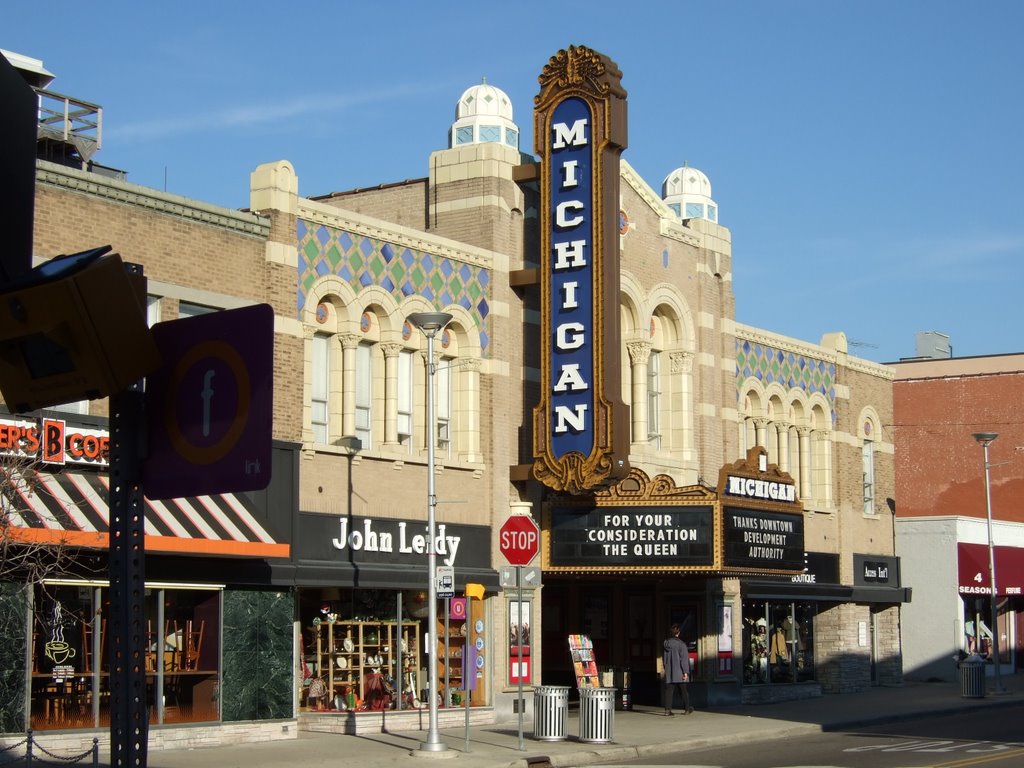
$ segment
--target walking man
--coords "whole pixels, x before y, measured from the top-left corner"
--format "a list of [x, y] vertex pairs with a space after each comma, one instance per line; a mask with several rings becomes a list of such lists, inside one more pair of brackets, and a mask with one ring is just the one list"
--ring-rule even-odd
[[672, 707], [676, 688], [680, 691], [685, 714], [693, 713], [693, 709], [690, 705], [688, 687], [691, 671], [689, 655], [687, 645], [680, 639], [681, 629], [678, 623], [671, 624], [669, 637], [664, 641], [663, 664], [665, 679], [664, 707], [666, 716], [673, 715]]

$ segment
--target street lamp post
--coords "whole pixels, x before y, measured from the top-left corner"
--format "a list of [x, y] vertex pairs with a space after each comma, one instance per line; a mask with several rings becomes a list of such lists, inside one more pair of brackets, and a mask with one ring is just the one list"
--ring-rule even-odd
[[419, 747], [419, 752], [434, 753], [447, 751], [447, 746], [440, 736], [438, 728], [438, 693], [437, 644], [435, 635], [437, 630], [437, 600], [435, 576], [436, 571], [435, 522], [436, 501], [435, 486], [435, 452], [436, 436], [434, 387], [436, 370], [434, 358], [434, 338], [452, 319], [452, 314], [441, 312], [421, 312], [408, 315], [408, 321], [424, 333], [427, 339], [427, 421], [428, 437], [427, 441], [428, 547], [428, 620], [430, 643], [430, 651], [428, 675], [428, 695], [429, 725], [427, 738]]
[[[990, 619], [993, 624], [991, 630], [992, 634], [994, 665], [994, 693], [998, 694], [1003, 692], [1000, 674], [1000, 659], [999, 628], [997, 598], [997, 582], [995, 564], [990, 479], [989, 445], [998, 437], [998, 433], [990, 432], [972, 433], [973, 438], [983, 447], [985, 472], [984, 479], [986, 504], [989, 565], [990, 569]], [[979, 644], [981, 639], [981, 626], [975, 626], [975, 636]]]

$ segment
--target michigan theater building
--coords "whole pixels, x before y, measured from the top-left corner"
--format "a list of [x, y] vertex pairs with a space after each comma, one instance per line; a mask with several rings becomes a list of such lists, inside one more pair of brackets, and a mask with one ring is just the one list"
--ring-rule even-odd
[[[292, 738], [297, 729], [362, 732], [423, 727], [429, 664], [437, 664], [441, 723], [494, 722], [511, 716], [519, 685], [576, 685], [569, 636], [588, 636], [603, 683], [628, 691], [630, 703], [658, 704], [660, 649], [670, 623], [680, 623], [694, 663], [695, 704], [816, 697], [900, 681], [899, 610], [908, 597], [893, 550], [893, 519], [892, 372], [850, 354], [843, 332], [828, 332], [812, 343], [735, 322], [731, 236], [705, 173], [669, 158], [660, 186], [641, 178], [628, 162], [627, 78], [607, 55], [570, 45], [541, 66], [533, 116], [534, 153], [525, 152], [507, 93], [485, 81], [456, 95], [454, 123], [424, 128], [449, 137], [403, 181], [344, 191], [300, 191], [302, 172], [286, 159], [253, 158], [249, 206], [235, 211], [131, 183], [129, 173], [100, 166], [79, 142], [62, 150], [41, 139], [36, 181], [34, 249], [38, 261], [104, 243], [144, 270], [150, 325], [265, 303], [273, 309], [273, 476], [265, 492], [147, 502], [150, 744], [244, 740], [257, 728], [267, 737]], [[109, 608], [104, 577], [95, 570], [106, 544], [108, 402], [94, 399], [43, 411], [4, 414], [1, 448], [31, 480], [12, 495], [21, 540], [70, 545], [80, 564], [25, 591], [8, 584], [2, 593], [4, 658], [24, 659], [7, 684], [4, 732], [50, 729], [75, 736], [106, 728], [104, 619]], [[540, 556], [517, 576], [500, 555], [497, 530], [509, 516], [526, 514], [541, 526]], [[31, 438], [53, 420], [63, 421], [75, 462], [43, 460]], [[451, 576], [433, 627], [427, 624], [428, 547]], [[427, 360], [428, 339], [408, 318], [419, 311], [449, 313]], [[427, 447], [435, 448], [436, 536], [427, 536]], [[41, 61], [19, 57], [43, 99], [50, 91]], [[436, 389], [433, 421], [426, 415], [430, 381]]]

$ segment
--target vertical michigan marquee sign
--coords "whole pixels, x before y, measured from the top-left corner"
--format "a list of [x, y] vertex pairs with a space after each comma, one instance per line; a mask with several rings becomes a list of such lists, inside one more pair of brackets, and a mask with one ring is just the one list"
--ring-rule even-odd
[[611, 59], [588, 48], [573, 46], [552, 56], [539, 78], [541, 90], [535, 100], [535, 150], [541, 157], [541, 323], [542, 329], [541, 398], [534, 412], [534, 477], [555, 490], [574, 494], [610, 485], [628, 475], [629, 413], [621, 399], [619, 339], [619, 270], [617, 220], [619, 205], [619, 155], [626, 145], [626, 94], [621, 85], [621, 73]]

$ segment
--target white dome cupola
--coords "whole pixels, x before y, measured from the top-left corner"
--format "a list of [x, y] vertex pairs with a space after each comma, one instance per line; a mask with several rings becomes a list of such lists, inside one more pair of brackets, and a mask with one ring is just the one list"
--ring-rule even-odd
[[513, 121], [513, 111], [511, 101], [505, 92], [487, 83], [485, 78], [482, 83], [468, 88], [462, 95], [456, 107], [456, 119], [449, 132], [449, 148], [481, 143], [494, 142], [506, 145], [518, 150], [519, 144], [519, 129]]
[[719, 221], [718, 206], [712, 198], [711, 185], [707, 176], [698, 169], [687, 166], [684, 161], [684, 166], [673, 171], [665, 178], [662, 187], [662, 198], [680, 219], [702, 218], [716, 223]]

